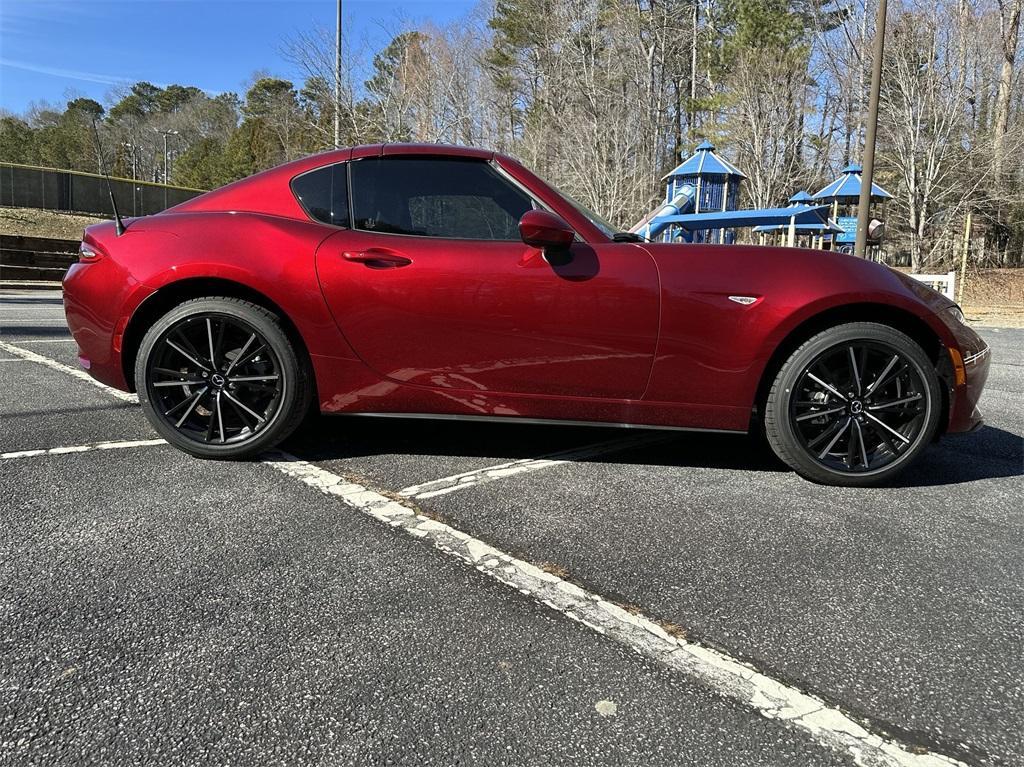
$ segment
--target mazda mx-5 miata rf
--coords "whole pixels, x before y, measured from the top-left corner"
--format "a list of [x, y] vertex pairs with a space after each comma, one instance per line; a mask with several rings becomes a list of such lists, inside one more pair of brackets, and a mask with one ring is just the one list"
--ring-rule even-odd
[[882, 265], [836, 253], [778, 248], [651, 243], [620, 232], [507, 156], [468, 148], [386, 144], [333, 151], [292, 162], [213, 191], [148, 218], [90, 226], [64, 284], [66, 313], [84, 366], [96, 379], [119, 389], [135, 390], [153, 427], [174, 446], [199, 457], [230, 458], [256, 455], [284, 440], [312, 409], [333, 414], [584, 423], [701, 431], [764, 433], [777, 456], [807, 479], [841, 486], [884, 483], [909, 464], [942, 433], [970, 431], [982, 422], [977, 403], [990, 365], [988, 346], [967, 326], [957, 305], [922, 284]]

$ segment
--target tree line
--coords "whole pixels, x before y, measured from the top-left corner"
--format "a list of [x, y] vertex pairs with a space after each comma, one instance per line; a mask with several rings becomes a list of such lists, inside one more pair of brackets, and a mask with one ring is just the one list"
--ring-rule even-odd
[[[79, 97], [62, 108], [43, 105], [0, 119], [0, 160], [95, 171], [99, 165], [90, 125], [97, 120], [113, 174], [164, 181], [163, 132], [170, 131], [169, 183], [207, 189], [332, 145], [334, 116], [341, 118], [343, 144], [395, 141], [443, 142], [488, 147], [516, 156], [565, 191], [625, 228], [649, 210], [663, 193], [661, 178], [706, 137], [747, 174], [741, 206], [780, 206], [797, 189], [817, 190], [862, 155], [876, 0], [493, 0], [447, 26], [404, 24], [380, 51], [346, 44], [340, 102], [334, 99], [334, 44], [332, 30], [315, 29], [284, 41], [287, 58], [303, 75], [299, 82], [258, 74], [244, 94], [207, 95], [195, 87], [137, 83], [114, 94], [107, 106]], [[968, 210], [975, 220], [972, 259], [990, 265], [1024, 265], [1024, 89], [1019, 42], [1023, 0], [890, 0], [875, 179], [895, 196], [888, 204], [886, 254], [909, 260], [917, 271], [944, 268], [958, 260]]]

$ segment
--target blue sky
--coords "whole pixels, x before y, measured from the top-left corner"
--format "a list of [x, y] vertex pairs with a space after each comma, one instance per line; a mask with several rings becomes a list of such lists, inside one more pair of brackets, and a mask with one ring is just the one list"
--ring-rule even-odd
[[[259, 70], [296, 80], [302, 76], [281, 53], [286, 39], [319, 26], [333, 29], [336, 10], [335, 0], [0, 0], [0, 108], [20, 114], [34, 101], [64, 102], [69, 97], [84, 95], [106, 104], [107, 96], [118, 83], [146, 80], [161, 86], [173, 83], [194, 85], [210, 92], [233, 91], [242, 93], [253, 72]], [[355, 44], [380, 47], [402, 22], [428, 19], [442, 24], [468, 11], [474, 3], [470, 0], [344, 0], [345, 36]]]

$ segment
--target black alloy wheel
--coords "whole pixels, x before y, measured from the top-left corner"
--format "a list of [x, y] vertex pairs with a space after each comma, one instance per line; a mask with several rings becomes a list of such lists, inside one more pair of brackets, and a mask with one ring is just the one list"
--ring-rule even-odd
[[909, 359], [885, 344], [862, 341], [836, 346], [822, 354], [805, 369], [796, 386], [797, 395], [790, 401], [790, 417], [805, 449], [825, 465], [843, 471], [868, 471], [886, 466], [899, 458], [903, 450], [914, 443], [925, 423], [929, 396], [920, 373]]
[[937, 375], [934, 366], [916, 343], [894, 328], [870, 323], [858, 323], [835, 327], [811, 339], [793, 354], [780, 371], [766, 408], [766, 431], [777, 454], [801, 474], [813, 480], [831, 484], [866, 485], [883, 483], [900, 471], [932, 440], [941, 408]]
[[213, 298], [185, 302], [156, 323], [143, 340], [136, 371], [140, 400], [155, 428], [172, 444], [192, 454], [210, 457], [242, 457], [273, 446], [294, 429], [308, 405], [308, 378], [277, 318], [263, 308], [237, 299]]
[[282, 383], [279, 364], [264, 338], [244, 322], [222, 315], [198, 314], [180, 321], [166, 331], [150, 356], [147, 379], [151, 399], [163, 419], [188, 438], [207, 443], [224, 444], [249, 439], [271, 420], [279, 407]]

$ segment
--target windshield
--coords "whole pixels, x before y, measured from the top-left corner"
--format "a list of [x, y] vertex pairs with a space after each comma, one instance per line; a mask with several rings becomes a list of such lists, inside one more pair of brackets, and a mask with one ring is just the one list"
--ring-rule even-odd
[[603, 218], [589, 209], [581, 203], [572, 197], [560, 191], [559, 193], [581, 214], [587, 218], [590, 222], [603, 232], [606, 236], [611, 237], [619, 230]]
[[604, 233], [607, 237], [611, 238], [619, 230], [602, 217], [597, 214], [553, 184], [544, 179], [542, 179], [554, 190], [569, 203], [582, 215], [587, 218], [590, 222]]

